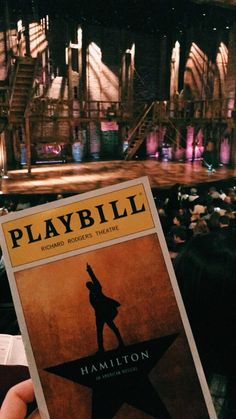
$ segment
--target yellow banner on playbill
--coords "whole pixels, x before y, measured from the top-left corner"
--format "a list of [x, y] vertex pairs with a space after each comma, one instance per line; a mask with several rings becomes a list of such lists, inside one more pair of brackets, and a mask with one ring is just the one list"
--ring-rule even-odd
[[138, 184], [130, 187], [120, 189], [101, 195], [91, 197], [74, 202], [61, 206], [42, 211], [35, 212], [7, 222], [2, 225], [12, 266], [15, 267], [35, 261], [72, 251], [75, 249], [82, 248], [119, 238], [132, 234], [141, 232], [153, 228], [154, 224], [148, 203], [146, 194], [142, 184]]

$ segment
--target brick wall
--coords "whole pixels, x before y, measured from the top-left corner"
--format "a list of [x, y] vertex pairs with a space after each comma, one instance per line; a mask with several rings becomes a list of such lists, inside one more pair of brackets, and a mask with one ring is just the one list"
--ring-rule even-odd
[[87, 66], [86, 70], [87, 74], [87, 96], [89, 100], [110, 101], [119, 101], [119, 81], [121, 61], [120, 42], [120, 32], [108, 28], [96, 27], [89, 27], [86, 31], [86, 43], [85, 47], [87, 50]]
[[4, 37], [4, 33], [2, 32], [0, 32], [0, 80], [5, 80], [6, 76], [6, 58], [5, 54]]
[[[200, 27], [199, 30], [192, 33], [191, 41], [185, 50], [186, 58], [184, 77], [184, 83], [187, 99], [203, 100], [207, 99], [211, 100], [218, 99], [223, 99], [227, 98], [229, 89], [226, 88], [226, 81], [228, 70], [228, 33], [227, 35], [221, 31], [214, 32], [210, 27], [208, 31], [201, 31]], [[231, 72], [231, 76], [235, 79], [236, 75]]]
[[228, 50], [229, 48], [229, 56], [226, 81], [225, 89], [226, 93], [226, 97], [230, 99], [229, 108], [231, 111], [234, 107], [234, 103], [236, 90], [236, 23], [231, 30], [230, 32], [229, 45]]
[[150, 100], [158, 96], [158, 78], [160, 58], [160, 51], [159, 46], [155, 37], [146, 35], [145, 33], [135, 33], [135, 61], [134, 84], [134, 99], [139, 101], [143, 101]]

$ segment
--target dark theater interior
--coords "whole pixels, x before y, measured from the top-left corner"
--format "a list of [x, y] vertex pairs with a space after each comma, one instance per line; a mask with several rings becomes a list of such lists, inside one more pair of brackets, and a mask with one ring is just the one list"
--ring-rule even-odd
[[[0, 0], [0, 215], [6, 214], [144, 176], [148, 177], [169, 253], [192, 329], [217, 415], [209, 419], [236, 419], [236, 276], [235, 272], [236, 252], [236, 0]], [[20, 334], [2, 256], [0, 262], [0, 334]], [[0, 377], [0, 404], [6, 393], [5, 378]], [[8, 387], [28, 377], [24, 375], [9, 381]]]

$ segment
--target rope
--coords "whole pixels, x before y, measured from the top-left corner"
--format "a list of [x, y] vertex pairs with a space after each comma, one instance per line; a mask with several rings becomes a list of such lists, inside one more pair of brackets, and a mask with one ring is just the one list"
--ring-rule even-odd
[[137, 71], [135, 67], [134, 66], [134, 71], [137, 75], [140, 81], [145, 88], [146, 86], [146, 84], [145, 83]]

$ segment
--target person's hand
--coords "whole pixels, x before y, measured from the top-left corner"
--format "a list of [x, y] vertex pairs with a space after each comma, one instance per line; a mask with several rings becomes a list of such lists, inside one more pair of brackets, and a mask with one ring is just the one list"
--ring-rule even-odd
[[28, 417], [27, 415], [27, 419], [39, 419], [41, 418], [39, 412], [37, 408], [36, 410], [32, 412]]
[[[2, 406], [0, 410], [0, 419], [24, 419], [26, 415], [27, 411], [27, 404], [33, 402], [35, 398], [32, 380], [30, 379], [21, 382], [10, 389], [7, 394], [3, 402]], [[40, 419], [40, 416], [37, 410], [29, 417], [32, 419]]]

